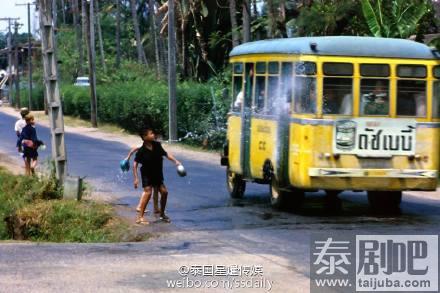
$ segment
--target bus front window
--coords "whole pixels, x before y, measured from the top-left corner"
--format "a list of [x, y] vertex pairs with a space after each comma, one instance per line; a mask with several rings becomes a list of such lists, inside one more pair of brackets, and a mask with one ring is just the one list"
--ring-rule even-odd
[[323, 114], [332, 114], [351, 115], [352, 111], [352, 78], [324, 78], [323, 99]]
[[361, 115], [389, 115], [389, 79], [361, 79]]
[[419, 80], [398, 80], [397, 87], [397, 115], [405, 116], [409, 116], [426, 117], [426, 82]]
[[440, 80], [438, 80], [434, 82], [433, 101], [433, 118], [440, 118]]

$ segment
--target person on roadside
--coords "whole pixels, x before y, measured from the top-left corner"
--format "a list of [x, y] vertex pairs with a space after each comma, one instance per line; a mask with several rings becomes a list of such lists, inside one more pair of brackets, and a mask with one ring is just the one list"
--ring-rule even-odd
[[169, 217], [165, 214], [166, 202], [167, 204], [168, 191], [164, 183], [163, 170], [163, 156], [174, 163], [178, 166], [181, 165], [180, 162], [164, 150], [160, 142], [156, 141], [156, 137], [153, 129], [147, 127], [139, 133], [143, 141], [143, 145], [140, 147], [135, 156], [133, 169], [134, 181], [134, 187], [137, 188], [139, 184], [137, 169], [140, 163], [142, 165], [140, 169], [143, 192], [139, 204], [140, 209], [136, 218], [136, 223], [141, 224], [150, 224], [144, 217], [145, 208], [150, 200], [153, 188], [158, 189], [161, 195], [160, 202], [160, 219], [166, 222], [170, 222]]
[[25, 163], [25, 175], [29, 176], [35, 174], [35, 169], [37, 165], [38, 159], [38, 154], [37, 150], [39, 146], [43, 145], [43, 142], [38, 139], [35, 127], [35, 117], [31, 114], [25, 115], [26, 126], [22, 129], [19, 140], [20, 145], [22, 145], [23, 149], [23, 156]]
[[20, 137], [22, 130], [26, 125], [25, 116], [29, 114], [29, 110], [26, 108], [21, 108], [20, 111], [21, 119], [20, 119], [16, 121], [14, 129], [17, 136], [17, 141], [16, 145], [18, 152], [22, 153], [22, 147], [20, 143], [19, 144]]

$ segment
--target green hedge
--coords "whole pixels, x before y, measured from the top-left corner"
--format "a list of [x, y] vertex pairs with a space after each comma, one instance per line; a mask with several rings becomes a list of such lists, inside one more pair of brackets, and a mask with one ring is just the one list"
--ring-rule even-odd
[[[130, 132], [137, 132], [146, 125], [152, 126], [166, 138], [168, 133], [168, 89], [166, 83], [156, 80], [152, 77], [147, 76], [141, 79], [102, 83], [97, 86], [98, 106], [98, 119], [102, 122], [116, 123]], [[184, 142], [199, 145], [203, 143], [207, 146], [213, 148], [219, 148], [225, 140], [225, 134], [226, 114], [228, 109], [229, 101], [222, 98], [222, 87], [218, 82], [200, 83], [187, 81], [179, 84], [177, 90], [178, 103], [177, 107], [178, 135]], [[64, 111], [66, 115], [78, 116], [84, 119], [90, 119], [90, 97], [89, 88], [83, 88], [70, 85], [63, 85], [61, 91], [64, 104]]]
[[[42, 84], [43, 83], [37, 83], [33, 82], [32, 94], [31, 109], [37, 111], [44, 110], [44, 88]], [[27, 82], [26, 84], [26, 88], [21, 88], [20, 91], [20, 103], [19, 108], [22, 107], [28, 107], [29, 105], [28, 94], [29, 91], [27, 87]], [[12, 91], [11, 101], [14, 106], [15, 104], [15, 90]]]

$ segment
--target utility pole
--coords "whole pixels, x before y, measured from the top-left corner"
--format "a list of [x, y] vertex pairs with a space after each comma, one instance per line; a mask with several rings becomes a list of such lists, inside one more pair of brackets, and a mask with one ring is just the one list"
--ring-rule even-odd
[[89, 78], [91, 98], [91, 121], [92, 127], [98, 127], [97, 118], [97, 109], [96, 86], [96, 79], [95, 75], [96, 69], [95, 60], [96, 56], [95, 47], [95, 41], [94, 18], [94, 0], [87, 0], [87, 19], [86, 17], [87, 23], [87, 43], [89, 62]]
[[64, 134], [64, 125], [63, 114], [58, 81], [58, 71], [56, 53], [56, 39], [54, 29], [52, 10], [52, 0], [38, 0], [39, 13], [41, 36], [45, 87], [45, 95], [47, 100], [49, 117], [51, 131], [52, 153], [52, 157], [55, 163], [56, 177], [59, 183], [63, 185], [67, 172], [67, 164]]
[[18, 31], [19, 25], [17, 21], [15, 21], [14, 26], [14, 35], [13, 44], [15, 49], [14, 60], [15, 77], [14, 81], [15, 85], [15, 101], [18, 108], [22, 107], [21, 106], [20, 97], [20, 82], [19, 63], [19, 59], [18, 38]]
[[32, 108], [32, 91], [33, 87], [32, 74], [33, 67], [32, 69], [32, 46], [31, 25], [31, 5], [35, 5], [35, 3], [27, 2], [29, 3], [23, 4], [16, 4], [16, 6], [27, 6], [27, 10], [28, 32], [28, 108], [30, 112]]
[[169, 97], [169, 141], [173, 142], [177, 141], [177, 118], [176, 112], [177, 105], [176, 98], [176, 47], [175, 24], [174, 1], [168, 1], [168, 75]]
[[8, 71], [7, 69], [8, 75], [8, 98], [9, 102], [11, 102], [11, 98], [12, 78], [11, 74], [12, 60], [12, 38], [11, 25], [11, 21], [15, 21], [20, 19], [18, 18], [0, 18], [0, 21], [8, 21], [8, 36], [7, 40], [8, 54]]

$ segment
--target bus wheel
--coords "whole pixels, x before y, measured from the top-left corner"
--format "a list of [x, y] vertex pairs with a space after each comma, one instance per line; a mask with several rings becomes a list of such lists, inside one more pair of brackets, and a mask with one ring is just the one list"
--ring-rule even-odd
[[302, 205], [304, 198], [304, 192], [299, 190], [288, 190], [280, 189], [278, 182], [274, 175], [271, 181], [270, 188], [271, 204], [274, 208], [282, 210], [291, 211], [297, 211]]
[[341, 191], [335, 190], [326, 190], [325, 205], [326, 209], [331, 212], [338, 212], [342, 210], [342, 202], [340, 198], [338, 196]]
[[393, 211], [398, 210], [402, 199], [402, 192], [400, 191], [385, 192], [377, 191], [369, 191], [368, 194], [368, 200], [370, 205], [374, 210], [381, 211]]
[[231, 198], [242, 198], [244, 194], [246, 186], [246, 182], [243, 180], [242, 176], [231, 171], [227, 167], [226, 172], [226, 178], [227, 188]]

